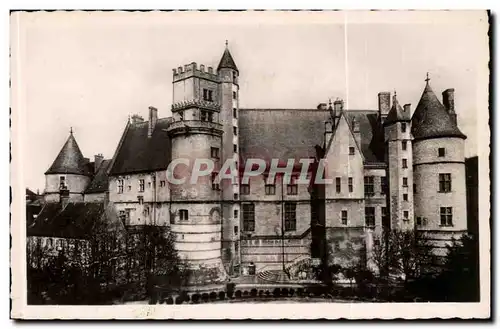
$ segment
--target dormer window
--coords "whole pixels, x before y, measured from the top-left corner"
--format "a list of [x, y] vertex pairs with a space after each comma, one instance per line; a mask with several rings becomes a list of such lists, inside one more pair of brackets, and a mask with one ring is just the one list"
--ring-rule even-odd
[[406, 124], [407, 123], [403, 122], [401, 124], [401, 130], [404, 134], [406, 131]]
[[66, 189], [66, 183], [65, 178], [67, 177], [63, 176], [60, 176], [59, 179], [59, 188], [62, 189]]
[[349, 155], [354, 155], [355, 153], [355, 147], [349, 147]]

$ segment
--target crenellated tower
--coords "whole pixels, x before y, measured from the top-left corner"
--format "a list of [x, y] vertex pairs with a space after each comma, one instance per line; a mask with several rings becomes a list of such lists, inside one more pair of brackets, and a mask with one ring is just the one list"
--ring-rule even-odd
[[[171, 230], [175, 235], [175, 247], [181, 257], [189, 263], [192, 273], [190, 279], [192, 285], [221, 284], [227, 277], [221, 262], [222, 215], [220, 186], [214, 182], [214, 175], [203, 175], [194, 180], [201, 171], [195, 169], [195, 162], [206, 163], [206, 159], [212, 159], [215, 173], [220, 168], [223, 154], [223, 127], [221, 123], [220, 82], [219, 77], [212, 68], [192, 63], [173, 70], [173, 88], [172, 121], [168, 128], [171, 141], [171, 153], [172, 163], [177, 162], [173, 173], [169, 172], [170, 177], [171, 203]], [[204, 164], [201, 168], [207, 169]]]

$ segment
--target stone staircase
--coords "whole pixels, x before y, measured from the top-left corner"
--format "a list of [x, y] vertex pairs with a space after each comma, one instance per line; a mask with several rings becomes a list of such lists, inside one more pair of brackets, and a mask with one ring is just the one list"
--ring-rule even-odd
[[264, 283], [283, 283], [290, 282], [290, 279], [289, 279], [287, 274], [281, 270], [265, 270], [267, 271], [262, 271], [257, 274], [258, 279]]

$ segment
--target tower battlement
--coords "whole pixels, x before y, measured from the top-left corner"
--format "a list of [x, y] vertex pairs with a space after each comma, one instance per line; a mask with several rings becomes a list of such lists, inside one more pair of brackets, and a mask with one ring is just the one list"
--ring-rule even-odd
[[176, 69], [176, 68], [172, 69], [173, 73], [173, 82], [185, 79], [191, 77], [196, 77], [216, 82], [219, 82], [219, 78], [216, 71], [210, 66], [206, 67], [204, 64], [200, 64], [199, 68], [197, 62], [192, 62], [192, 63], [184, 65], [184, 67], [180, 66]]

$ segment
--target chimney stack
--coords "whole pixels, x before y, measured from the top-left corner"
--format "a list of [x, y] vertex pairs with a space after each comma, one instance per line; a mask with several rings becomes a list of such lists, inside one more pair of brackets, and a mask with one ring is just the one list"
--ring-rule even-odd
[[411, 110], [411, 104], [405, 104], [403, 107], [403, 110], [408, 116]]
[[391, 107], [390, 96], [390, 92], [381, 92], [379, 93], [378, 94], [378, 102], [379, 118], [381, 121], [383, 123], [387, 116], [389, 112]]
[[343, 101], [338, 99], [335, 101], [334, 102], [334, 111], [339, 112], [340, 115], [340, 111], [344, 110], [343, 109]]
[[158, 110], [154, 107], [150, 106], [149, 108], [149, 112], [148, 131], [148, 138], [151, 138], [152, 135], [158, 119]]
[[355, 139], [358, 146], [359, 147], [361, 147], [361, 138], [360, 125], [358, 120], [354, 117], [352, 123], [352, 128]]
[[447, 89], [442, 92], [443, 104], [447, 111], [450, 117], [455, 125], [457, 124], [457, 116], [454, 110], [454, 89], [452, 88], [448, 88], [450, 89]]
[[94, 172], [98, 172], [97, 171], [101, 165], [104, 158], [102, 154], [100, 153], [96, 155], [94, 155]]
[[327, 104], [325, 103], [320, 103], [319, 105], [318, 103], [317, 109], [320, 110], [327, 110]]

